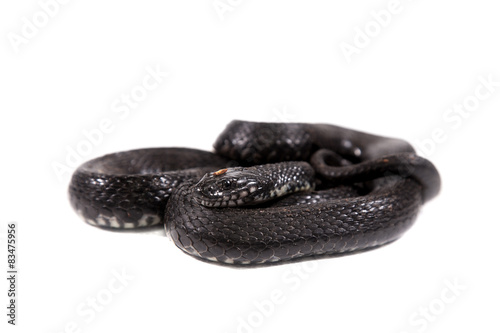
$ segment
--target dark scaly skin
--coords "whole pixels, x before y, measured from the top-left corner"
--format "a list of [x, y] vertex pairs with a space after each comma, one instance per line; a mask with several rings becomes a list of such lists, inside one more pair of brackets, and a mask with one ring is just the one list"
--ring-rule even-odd
[[[414, 153], [409, 152], [403, 153], [398, 153], [372, 159], [355, 164], [349, 164], [348, 168], [343, 165], [343, 159], [337, 154], [329, 150], [322, 149], [315, 152], [311, 158], [311, 163], [319, 175], [327, 179], [330, 185], [349, 184], [371, 180], [371, 179], [393, 175], [398, 175], [402, 177], [410, 177], [418, 182], [422, 187], [422, 198], [424, 203], [436, 196], [439, 190], [440, 177], [432, 163], [425, 159], [418, 156]], [[330, 165], [326, 162], [330, 161]]]
[[[208, 208], [198, 204], [192, 194], [196, 186], [183, 185], [178, 189], [179, 195], [174, 196], [168, 203], [166, 219], [166, 228], [176, 245], [185, 252], [202, 259], [223, 264], [246, 265], [255, 265], [270, 264], [309, 258], [318, 258], [374, 248], [393, 241], [401, 236], [414, 222], [421, 204], [421, 186], [411, 179], [396, 179], [383, 182], [367, 195], [344, 198], [331, 198], [317, 202], [310, 199], [311, 194], [297, 194], [269, 206], [249, 208]], [[322, 198], [322, 192], [314, 194]]]
[[168, 199], [176, 187], [185, 182], [192, 179], [199, 179], [207, 172], [230, 165], [227, 159], [208, 152], [193, 149], [179, 148], [152, 148], [135, 150], [108, 155], [86, 162], [75, 171], [72, 177], [69, 188], [69, 196], [72, 207], [86, 222], [92, 225], [106, 228], [127, 229], [142, 227], [147, 227], [163, 223], [165, 209]]
[[[192, 169], [179, 173], [168, 171], [161, 165], [173, 160], [164, 156], [156, 157], [153, 164], [148, 150], [109, 155], [107, 163], [98, 160], [87, 162], [75, 172], [70, 187], [70, 197], [74, 208], [90, 223], [98, 226], [119, 228], [148, 226], [150, 215], [155, 215], [153, 223], [164, 222], [176, 245], [195, 257], [226, 264], [254, 265], [328, 256], [370, 249], [393, 241], [401, 236], [414, 222], [420, 206], [438, 193], [440, 186], [439, 174], [431, 163], [415, 155], [413, 148], [406, 141], [382, 137], [324, 124], [272, 124], [235, 121], [227, 126], [214, 145], [217, 155], [226, 157], [214, 163], [186, 163]], [[310, 161], [311, 157], [317, 175], [315, 179], [319, 191], [293, 194], [282, 199], [249, 207], [227, 208], [205, 207], [200, 197], [202, 182], [198, 183], [204, 173], [210, 170], [210, 174], [229, 165], [228, 159], [244, 165], [300, 160]], [[334, 151], [339, 157], [340, 162], [323, 152], [321, 148]], [[175, 160], [184, 165], [180, 155]], [[216, 175], [224, 176], [224, 171], [218, 171]], [[159, 217], [163, 211], [166, 219]], [[132, 166], [127, 158], [135, 161]], [[194, 152], [190, 159], [196, 160]]]
[[313, 153], [320, 148], [331, 150], [342, 156], [347, 157], [354, 162], [364, 161], [398, 153], [415, 153], [413, 147], [407, 142], [403, 140], [383, 137], [348, 129], [333, 125], [323, 124], [291, 123], [263, 123], [240, 121], [235, 120], [228, 124], [226, 128], [217, 139], [214, 145], [216, 153], [249, 165], [297, 160], [309, 161]]

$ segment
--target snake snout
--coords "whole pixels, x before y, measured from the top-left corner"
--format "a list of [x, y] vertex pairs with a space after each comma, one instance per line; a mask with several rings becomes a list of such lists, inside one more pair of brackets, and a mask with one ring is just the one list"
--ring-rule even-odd
[[233, 207], [248, 204], [257, 198], [262, 187], [252, 173], [246, 171], [242, 168], [232, 168], [228, 169], [224, 169], [204, 175], [194, 188], [194, 199], [200, 204], [207, 207]]

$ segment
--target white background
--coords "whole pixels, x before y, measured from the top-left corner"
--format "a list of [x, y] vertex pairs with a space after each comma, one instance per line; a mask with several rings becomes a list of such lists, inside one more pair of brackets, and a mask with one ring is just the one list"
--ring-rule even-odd
[[[6, 222], [17, 221], [19, 236], [18, 326], [6, 325], [7, 283], [3, 277], [0, 284], [1, 325], [11, 332], [320, 332], [445, 332], [498, 331], [499, 294], [498, 260], [499, 242], [497, 154], [500, 95], [499, 8], [490, 1], [355, 1], [255, 1], [251, 0], [159, 1], [30, 1], [25, 0], [0, 4], [0, 55], [1, 165], [1, 268], [6, 272]], [[443, 185], [441, 195], [424, 206], [415, 226], [400, 240], [379, 250], [342, 258], [256, 269], [234, 269], [202, 263], [184, 254], [159, 230], [147, 233], [112, 233], [88, 226], [72, 211], [67, 199], [67, 186], [76, 160], [82, 161], [108, 153], [142, 147], [183, 146], [209, 150], [219, 132], [231, 120], [325, 122], [410, 141], [441, 170]], [[122, 95], [138, 94], [149, 69], [169, 74], [135, 106], [123, 108]], [[95, 134], [104, 120], [106, 134]], [[85, 132], [94, 134], [94, 143], [89, 144]], [[347, 55], [341, 50], [349, 48], [357, 52]], [[72, 156], [79, 146], [81, 154]]]

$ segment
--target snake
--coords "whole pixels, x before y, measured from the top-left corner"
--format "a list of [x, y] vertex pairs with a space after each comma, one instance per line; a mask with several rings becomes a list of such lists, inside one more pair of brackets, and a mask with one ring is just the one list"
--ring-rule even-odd
[[100, 228], [120, 230], [131, 229], [137, 230], [163, 224], [166, 233], [182, 251], [200, 260], [229, 266], [252, 267], [326, 258], [367, 251], [386, 245], [400, 238], [414, 224], [421, 206], [438, 195], [441, 185], [440, 175], [432, 162], [418, 155], [408, 141], [363, 132], [329, 124], [303, 123], [271, 123], [233, 120], [215, 140], [213, 152], [181, 147], [136, 149], [105, 155], [85, 162], [74, 171], [69, 186], [69, 199], [72, 207], [86, 223]]

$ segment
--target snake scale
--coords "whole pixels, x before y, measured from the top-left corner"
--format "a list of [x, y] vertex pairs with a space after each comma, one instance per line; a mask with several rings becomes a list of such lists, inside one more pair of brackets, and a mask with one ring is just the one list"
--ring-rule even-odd
[[413, 225], [421, 205], [437, 195], [440, 188], [440, 175], [432, 163], [416, 154], [411, 145], [403, 140], [379, 136], [327, 124], [287, 123], [260, 123], [235, 120], [227, 125], [214, 144], [215, 153], [185, 148], [155, 148], [134, 150], [105, 155], [82, 164], [73, 174], [69, 187], [69, 196], [72, 207], [89, 224], [103, 228], [126, 229], [148, 227], [164, 223], [167, 233], [181, 250], [199, 259], [224, 264], [243, 266], [263, 265], [329, 257], [372, 249], [396, 240]]

